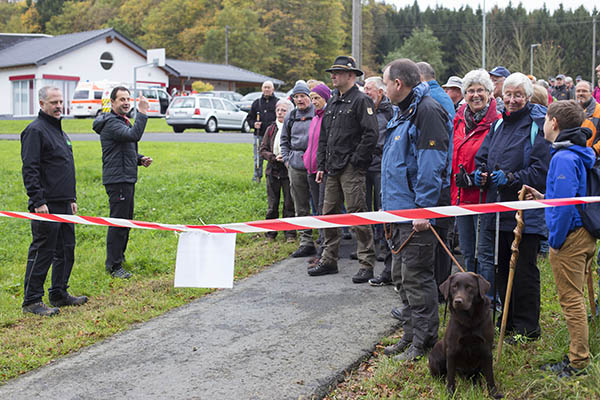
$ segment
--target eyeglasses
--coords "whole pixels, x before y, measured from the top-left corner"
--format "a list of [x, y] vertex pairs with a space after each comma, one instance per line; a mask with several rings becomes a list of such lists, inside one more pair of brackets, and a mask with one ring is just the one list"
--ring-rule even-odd
[[506, 99], [514, 99], [518, 101], [525, 99], [527, 97], [523, 94], [519, 93], [514, 94], [510, 93], [504, 93], [503, 96]]
[[475, 95], [475, 94], [479, 95], [483, 95], [486, 91], [486, 89], [482, 88], [478, 88], [477, 90], [473, 89], [468, 89], [466, 92], [466, 94], [471, 95]]

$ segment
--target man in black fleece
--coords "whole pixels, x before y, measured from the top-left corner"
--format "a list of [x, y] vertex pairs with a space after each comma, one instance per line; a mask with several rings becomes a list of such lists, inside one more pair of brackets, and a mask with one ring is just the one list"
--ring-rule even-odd
[[[139, 101], [139, 108], [133, 127], [126, 115], [130, 109], [130, 92], [126, 87], [118, 86], [113, 89], [110, 96], [111, 100], [111, 112], [103, 114], [96, 119], [93, 124], [93, 129], [99, 134], [102, 147], [103, 177], [103, 183], [109, 198], [110, 218], [133, 219], [135, 184], [137, 180], [137, 174], [138, 164], [147, 167], [153, 162], [152, 158], [144, 156], [138, 153], [138, 142], [142, 137], [148, 118], [146, 114], [149, 104], [146, 98], [142, 96]], [[125, 270], [122, 265], [125, 259], [124, 255], [128, 242], [129, 228], [108, 227], [107, 236], [107, 256], [105, 265], [106, 271], [114, 277], [124, 279], [131, 277], [131, 273]]]
[[[39, 90], [40, 111], [37, 118], [25, 128], [21, 135], [21, 152], [23, 181], [29, 198], [28, 207], [30, 212], [45, 214], [77, 214], [76, 193], [75, 170], [71, 141], [61, 129], [61, 115], [63, 108], [63, 96], [58, 88], [45, 86]], [[32, 240], [29, 248], [24, 286], [23, 312], [46, 316], [58, 314], [60, 309], [47, 307], [42, 301], [44, 291], [43, 286], [50, 266], [52, 263], [52, 282], [49, 292], [49, 303], [55, 307], [78, 305], [84, 304], [88, 300], [86, 296], [74, 297], [67, 292], [68, 284], [74, 261], [75, 235], [73, 224], [31, 220]]]

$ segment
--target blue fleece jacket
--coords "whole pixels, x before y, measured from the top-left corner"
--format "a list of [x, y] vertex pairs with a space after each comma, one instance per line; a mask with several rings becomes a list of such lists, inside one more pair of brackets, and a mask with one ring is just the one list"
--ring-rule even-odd
[[[549, 167], [546, 185], [546, 199], [586, 196], [586, 169], [593, 167], [595, 156], [593, 149], [585, 147], [586, 131], [592, 132], [586, 128], [575, 128], [561, 131], [552, 147], [552, 157]], [[557, 250], [561, 248], [570, 232], [582, 226], [582, 221], [575, 205], [553, 207], [545, 209], [545, 218], [549, 233], [549, 245]]]
[[431, 80], [426, 82], [430, 88], [430, 96], [439, 103], [440, 103], [449, 115], [449, 120], [453, 122], [455, 115], [455, 108], [453, 103], [451, 99], [448, 95], [439, 84], [436, 80]]

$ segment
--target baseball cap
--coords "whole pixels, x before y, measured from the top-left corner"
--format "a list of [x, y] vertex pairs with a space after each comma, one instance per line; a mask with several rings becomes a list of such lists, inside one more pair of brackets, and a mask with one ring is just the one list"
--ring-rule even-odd
[[504, 67], [502, 66], [496, 66], [490, 71], [489, 72], [490, 75], [492, 75], [500, 77], [507, 77], [510, 75], [510, 71]]

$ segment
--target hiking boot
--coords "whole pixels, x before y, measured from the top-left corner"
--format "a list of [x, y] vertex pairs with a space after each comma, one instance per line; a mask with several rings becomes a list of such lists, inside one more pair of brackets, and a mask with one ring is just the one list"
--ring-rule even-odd
[[297, 258], [310, 256], [316, 254], [316, 248], [312, 245], [303, 245], [305, 246], [301, 246], [294, 252], [290, 255], [294, 258]]
[[398, 342], [392, 345], [384, 347], [384, 354], [387, 355], [392, 355], [397, 354], [403, 352], [411, 345], [412, 341], [402, 337]]
[[309, 264], [308, 268], [311, 268], [315, 266], [319, 263], [320, 259], [320, 257], [317, 256], [309, 258], [308, 263]]
[[540, 370], [549, 372], [558, 373], [562, 372], [566, 366], [570, 364], [570, 362], [567, 354], [561, 361], [557, 362], [552, 362], [544, 364], [540, 366]]
[[124, 279], [129, 279], [132, 275], [131, 273], [125, 270], [122, 266], [118, 266], [117, 268], [110, 271], [110, 275], [115, 278]]
[[333, 262], [328, 262], [321, 260], [313, 267], [308, 269], [308, 274], [311, 276], [318, 276], [330, 274], [334, 274], [338, 273], [337, 263]]
[[573, 367], [570, 363], [568, 363], [564, 366], [563, 370], [558, 373], [558, 377], [559, 379], [570, 378], [577, 376], [587, 375], [587, 373], [586, 368], [577, 368]]
[[286, 241], [288, 243], [294, 243], [296, 241], [296, 237], [290, 237], [292, 236], [288, 237], [287, 236]]
[[85, 304], [88, 300], [88, 296], [72, 296], [67, 293], [65, 297], [54, 298], [53, 296], [49, 296], [49, 300], [50, 304], [54, 307], [73, 306], [77, 306]]
[[423, 349], [411, 344], [405, 351], [398, 355], [394, 357], [394, 360], [399, 361], [409, 361], [411, 362], [416, 361], [423, 357], [425, 353]]
[[46, 305], [40, 301], [40, 302], [24, 305], [22, 309], [24, 313], [31, 313], [36, 315], [45, 316], [51, 316], [56, 315], [60, 312], [58, 308], [51, 308]]
[[352, 252], [351, 254], [350, 252], [349, 258], [353, 260], [358, 260], [357, 252]]
[[372, 286], [382, 286], [391, 285], [392, 283], [391, 278], [387, 277], [382, 274], [375, 277], [371, 279], [369, 279], [368, 283]]
[[352, 277], [352, 282], [356, 284], [364, 283], [368, 282], [372, 277], [373, 279], [373, 269], [361, 268], [360, 268], [356, 274]]

